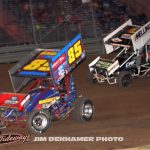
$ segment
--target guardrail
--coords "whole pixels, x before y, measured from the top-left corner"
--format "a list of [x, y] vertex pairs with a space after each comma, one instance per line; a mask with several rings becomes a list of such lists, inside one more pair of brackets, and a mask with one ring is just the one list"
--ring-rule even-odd
[[[67, 41], [63, 41], [63, 42], [44, 43], [38, 44], [31, 44], [25, 45], [11, 46], [1, 47], [0, 50], [0, 63], [8, 63], [20, 61], [21, 59], [25, 57], [33, 50], [37, 48], [55, 48], [59, 49], [66, 45]], [[84, 45], [87, 54], [100, 54], [104, 53], [102, 43], [100, 40], [98, 43], [97, 39], [93, 38], [94, 39], [89, 39], [83, 40]]]

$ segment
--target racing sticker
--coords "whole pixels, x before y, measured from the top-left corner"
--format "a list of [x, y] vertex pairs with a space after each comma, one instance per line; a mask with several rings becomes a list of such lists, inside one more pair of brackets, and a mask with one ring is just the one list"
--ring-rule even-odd
[[54, 51], [44, 51], [40, 53], [39, 56], [43, 55], [54, 56], [58, 53]]
[[111, 66], [109, 65], [113, 64], [108, 62], [102, 61], [98, 61], [96, 65], [96, 67], [98, 67], [106, 69], [109, 67]]
[[136, 41], [142, 37], [144, 35], [149, 32], [150, 32], [150, 23], [147, 24], [138, 31], [135, 36], [135, 41]]
[[137, 28], [135, 27], [131, 27], [133, 28], [128, 29], [127, 33], [132, 34], [134, 34], [137, 30]]
[[53, 97], [42, 100], [39, 101], [39, 105], [40, 104], [50, 103], [59, 99], [61, 97], [57, 96], [55, 97]]
[[126, 39], [131, 39], [131, 35], [129, 34], [122, 34], [121, 38]]
[[11, 98], [5, 101], [5, 104], [9, 105], [13, 105], [18, 104], [18, 97], [16, 96], [12, 96]]
[[134, 66], [135, 66], [136, 60], [133, 60], [127, 63], [126, 64], [126, 68], [130, 68]]
[[62, 54], [56, 61], [52, 63], [52, 67], [54, 71], [55, 70], [62, 64], [66, 61], [66, 54]]
[[112, 41], [115, 42], [121, 42], [123, 41], [119, 38], [113, 38]]

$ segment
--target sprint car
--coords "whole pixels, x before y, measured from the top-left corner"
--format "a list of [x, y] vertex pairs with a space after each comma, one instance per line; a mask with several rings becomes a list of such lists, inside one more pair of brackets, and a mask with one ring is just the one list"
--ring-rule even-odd
[[[15, 93], [4, 92], [0, 93], [0, 128], [2, 129], [8, 126], [15, 125], [22, 127], [27, 127], [31, 132], [36, 133], [42, 133], [47, 131], [51, 124], [52, 120], [62, 120], [67, 118], [70, 116], [75, 120], [80, 122], [84, 122], [92, 120], [93, 110], [93, 104], [91, 100], [87, 98], [79, 97], [76, 90], [73, 78], [71, 73], [73, 69], [77, 67], [81, 61], [85, 59], [85, 51], [81, 42], [81, 34], [79, 34], [69, 43], [65, 47], [60, 50], [52, 49], [37, 49], [33, 51], [30, 55], [23, 60], [18, 63], [8, 71], [9, 73], [12, 84]], [[25, 89], [26, 93], [17, 93], [23, 89]]]
[[150, 22], [149, 22], [142, 26], [134, 25], [133, 25], [131, 20], [129, 20], [126, 22], [118, 28], [103, 39], [105, 48], [107, 54], [111, 55], [112, 59], [101, 58], [100, 56], [99, 56], [89, 64], [89, 79], [90, 83], [101, 83], [106, 81], [110, 84], [117, 84], [121, 87], [126, 88], [131, 86], [132, 80], [135, 77], [140, 77], [149, 76], [150, 70]]

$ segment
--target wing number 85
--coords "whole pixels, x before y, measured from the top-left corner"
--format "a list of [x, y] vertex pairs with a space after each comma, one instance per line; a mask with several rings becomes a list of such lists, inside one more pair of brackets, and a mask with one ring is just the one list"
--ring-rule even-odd
[[68, 60], [69, 64], [72, 64], [75, 60], [81, 56], [82, 52], [82, 48], [81, 41], [80, 40], [76, 42], [73, 46], [68, 49]]

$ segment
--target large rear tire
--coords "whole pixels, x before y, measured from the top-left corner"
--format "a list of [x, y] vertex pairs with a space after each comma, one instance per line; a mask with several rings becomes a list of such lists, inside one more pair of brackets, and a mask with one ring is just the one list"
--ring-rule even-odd
[[91, 120], [93, 116], [94, 111], [94, 107], [92, 101], [88, 99], [80, 99], [75, 106], [74, 110], [72, 112], [72, 116], [75, 121], [80, 122], [86, 122]]
[[123, 88], [129, 88], [132, 84], [132, 77], [130, 73], [126, 71], [124, 71], [120, 72], [120, 73], [117, 80], [118, 85]]
[[95, 78], [94, 77], [94, 71], [92, 71], [90, 72], [89, 70], [88, 75], [88, 80], [90, 84], [96, 84], [97, 83], [97, 79]]
[[51, 124], [51, 115], [49, 111], [47, 110], [34, 110], [33, 113], [32, 111], [30, 115], [29, 113], [28, 122], [28, 127], [30, 131], [36, 134], [38, 133], [39, 134], [46, 132], [49, 128]]

